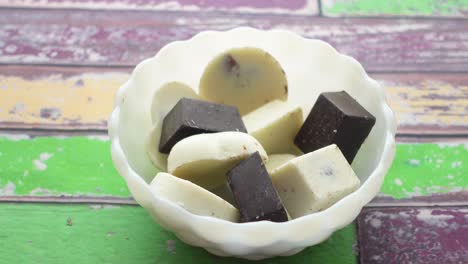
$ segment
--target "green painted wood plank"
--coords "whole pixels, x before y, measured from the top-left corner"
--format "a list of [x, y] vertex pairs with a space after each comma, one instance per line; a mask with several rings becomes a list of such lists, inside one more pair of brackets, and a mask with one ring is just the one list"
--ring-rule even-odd
[[14, 194], [19, 195], [85, 195], [104, 196], [109, 195], [121, 197], [129, 197], [130, 195], [124, 181], [117, 173], [113, 165], [110, 154], [110, 142], [106, 139], [87, 137], [73, 137], [61, 138], [53, 137], [19, 138], [0, 137], [0, 195]]
[[458, 192], [464, 190], [468, 190], [468, 144], [429, 144], [398, 144], [395, 158], [391, 168], [385, 178], [381, 193], [398, 199], [419, 196], [425, 196], [440, 193]]
[[[48, 137], [42, 137], [19, 139], [0, 137], [0, 195], [76, 195], [130, 197], [124, 182], [114, 169], [110, 156], [110, 142], [106, 140], [87, 137], [70, 137], [66, 138]], [[466, 143], [437, 144], [426, 143], [420, 144], [410, 144], [400, 143], [397, 147], [396, 156], [392, 166], [385, 179], [382, 194], [398, 199], [442, 193], [456, 192], [468, 189], [468, 148]]]
[[388, 0], [384, 1], [366, 0], [322, 0], [322, 13], [327, 16], [412, 16], [422, 16], [445, 17], [468, 17], [468, 0], [447, 0], [443, 1], [437, 0]]
[[[210, 254], [202, 249], [189, 246], [178, 240], [175, 236], [159, 227], [141, 207], [133, 206], [63, 205], [0, 204], [0, 239], [3, 243], [0, 247], [1, 263], [159, 263], [249, 263], [233, 258], [221, 258]], [[335, 263], [346, 264], [357, 263], [357, 258], [353, 250], [356, 244], [355, 225], [350, 225], [336, 233], [324, 243], [309, 248], [294, 256], [275, 258], [255, 263]]]

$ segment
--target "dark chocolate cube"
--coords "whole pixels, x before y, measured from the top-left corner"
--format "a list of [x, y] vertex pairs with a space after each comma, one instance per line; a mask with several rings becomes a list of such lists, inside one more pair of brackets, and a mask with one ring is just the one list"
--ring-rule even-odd
[[305, 153], [311, 152], [331, 144], [336, 144], [339, 148], [349, 163], [351, 164], [360, 147], [370, 132], [376, 121], [375, 117], [365, 109], [345, 91], [335, 92], [322, 93], [318, 98], [315, 104], [295, 138], [294, 143]]
[[228, 183], [232, 192], [236, 205], [240, 212], [240, 222], [248, 222], [266, 220], [276, 222], [284, 222], [288, 220], [287, 214], [283, 206], [278, 194], [274, 188], [270, 177], [258, 152], [257, 152], [242, 161], [227, 173], [228, 179]]
[[248, 132], [236, 107], [219, 104], [187, 98], [182, 98], [166, 116], [163, 121], [162, 129], [159, 147], [160, 153], [169, 153], [172, 148], [176, 143], [185, 138], [194, 135], [204, 133], [212, 133], [228, 131]]

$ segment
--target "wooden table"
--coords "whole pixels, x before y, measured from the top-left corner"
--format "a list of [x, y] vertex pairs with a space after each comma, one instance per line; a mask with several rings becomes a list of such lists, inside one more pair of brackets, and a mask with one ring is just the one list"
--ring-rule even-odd
[[288, 29], [307, 37], [323, 39], [334, 45], [339, 51], [357, 58], [371, 75], [385, 85], [390, 103], [399, 118], [398, 141], [396, 157], [378, 197], [365, 207], [356, 222], [335, 233], [331, 238], [292, 257], [270, 259], [260, 263], [468, 263], [468, 1], [409, 0], [405, 1], [331, 0], [248, 1], [184, 0], [46, 0], [37, 2], [25, 0], [0, 0], [0, 263], [238, 263], [243, 261], [210, 255], [202, 249], [187, 246], [153, 222], [149, 215], [132, 200], [126, 186], [113, 167], [110, 157], [106, 126], [116, 89], [125, 81], [136, 63], [155, 54], [163, 45], [174, 40], [186, 39], [200, 31], [208, 29], [222, 30], [248, 25], [265, 29], [275, 28]]

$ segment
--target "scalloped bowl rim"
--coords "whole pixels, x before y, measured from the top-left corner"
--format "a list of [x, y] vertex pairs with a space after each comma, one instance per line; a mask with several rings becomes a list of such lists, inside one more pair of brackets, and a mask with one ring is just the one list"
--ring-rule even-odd
[[[202, 247], [221, 255], [228, 255], [245, 256], [249, 254], [263, 254], [267, 256], [280, 254], [289, 255], [285, 250], [276, 252], [268, 250], [268, 246], [281, 242], [290, 243], [289, 251], [321, 242], [334, 232], [350, 223], [358, 214], [364, 205], [368, 203], [378, 192], [383, 182], [384, 175], [391, 165], [395, 152], [396, 119], [386, 100], [383, 88], [367, 75], [360, 63], [353, 58], [339, 53], [330, 45], [324, 41], [313, 39], [307, 39], [289, 31], [283, 30], [260, 30], [248, 27], [242, 27], [224, 31], [204, 31], [197, 34], [188, 40], [171, 42], [165, 46], [153, 57], [140, 62], [136, 67], [129, 80], [120, 87], [115, 98], [115, 106], [109, 121], [109, 135], [112, 143], [111, 148], [112, 159], [119, 173], [125, 180], [131, 192], [135, 185], [144, 190], [144, 194], [133, 195], [148, 198], [140, 201], [135, 197], [140, 204], [147, 209], [151, 207], [169, 212], [173, 218], [186, 219], [182, 228], [167, 227], [178, 235], [182, 235], [187, 232], [194, 234], [202, 239], [197, 243], [191, 243]], [[368, 82], [374, 82], [379, 94], [387, 128], [385, 136], [385, 146], [379, 163], [371, 174], [358, 190], [348, 195], [323, 211], [308, 215], [282, 223], [276, 223], [267, 221], [244, 223], [234, 223], [211, 217], [192, 214], [181, 207], [151, 192], [147, 183], [130, 165], [120, 143], [118, 129], [119, 131], [120, 105], [124, 96], [135, 73], [149, 61], [156, 60], [165, 50], [181, 44], [188, 45], [198, 38], [213, 34], [226, 34], [237, 31], [260, 31], [283, 35], [289, 38], [298, 38], [306, 42], [320, 42], [335, 51], [337, 55], [347, 60], [354, 65]], [[303, 230], [318, 222], [323, 224], [319, 233], [308, 234]], [[220, 230], [224, 231], [222, 235], [211, 230]], [[264, 237], [252, 234], [266, 234], [270, 234]], [[221, 251], [216, 251], [217, 247], [221, 247]], [[343, 216], [343, 212], [348, 212], [348, 215]], [[219, 244], [213, 247], [212, 243]], [[336, 216], [342, 216], [338, 220]]]

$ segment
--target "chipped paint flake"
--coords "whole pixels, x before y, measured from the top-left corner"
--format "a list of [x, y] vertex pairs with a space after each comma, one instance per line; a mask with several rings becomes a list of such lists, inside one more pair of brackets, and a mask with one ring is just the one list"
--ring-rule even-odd
[[47, 169], [47, 165], [42, 161], [40, 160], [34, 160], [33, 163], [36, 169], [39, 170], [43, 171]]
[[106, 135], [92, 135], [87, 137], [90, 139], [97, 140], [105, 142], [108, 142], [109, 141], [109, 137]]
[[452, 168], [458, 168], [462, 166], [462, 162], [460, 161], [454, 161], [456, 162], [452, 162], [451, 165]]
[[375, 228], [380, 228], [382, 224], [381, 220], [377, 219], [371, 219], [370, 222], [371, 226]]
[[14, 195], [15, 193], [16, 186], [13, 182], [9, 181], [8, 182], [3, 188], [0, 188], [0, 195]]
[[40, 159], [41, 161], [45, 161], [52, 157], [53, 155], [53, 154], [45, 152], [40, 154]]
[[404, 183], [399, 179], [398, 178], [394, 180], [394, 181], [396, 185], [400, 186]]
[[453, 219], [455, 217], [451, 215], [438, 215], [432, 214], [432, 210], [430, 209], [421, 209], [417, 215], [416, 218], [421, 221], [425, 223], [430, 225], [434, 225], [438, 227], [447, 227], [448, 225], [447, 220]]
[[52, 192], [48, 190], [40, 187], [36, 188], [32, 190], [31, 189], [30, 195], [47, 195], [51, 193]]
[[17, 46], [13, 45], [9, 45], [5, 47], [4, 50], [8, 53], [15, 53], [17, 50], [18, 49]]
[[89, 205], [89, 208], [94, 210], [109, 209], [116, 209], [121, 207], [118, 205], [101, 204], [92, 204], [94, 205]]
[[[30, 139], [30, 136], [25, 134], [8, 134], [0, 133], [0, 138], [5, 138], [13, 141], [17, 141]], [[0, 103], [1, 101], [1, 96], [0, 98]]]
[[169, 253], [174, 254], [176, 253], [176, 241], [174, 240], [167, 240], [166, 243], [166, 249]]

